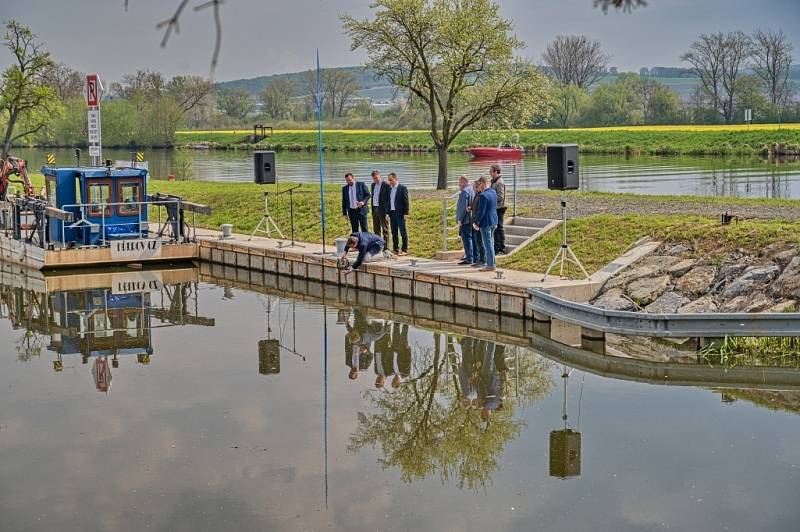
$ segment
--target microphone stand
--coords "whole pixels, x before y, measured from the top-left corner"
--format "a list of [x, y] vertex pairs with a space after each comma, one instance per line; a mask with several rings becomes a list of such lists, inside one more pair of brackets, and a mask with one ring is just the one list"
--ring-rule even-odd
[[296, 243], [294, 233], [294, 229], [293, 202], [293, 190], [300, 188], [303, 185], [296, 185], [296, 186], [278, 193], [275, 195], [277, 196], [288, 192], [290, 200], [290, 237], [291, 243], [282, 247], [304, 247], [306, 246]]

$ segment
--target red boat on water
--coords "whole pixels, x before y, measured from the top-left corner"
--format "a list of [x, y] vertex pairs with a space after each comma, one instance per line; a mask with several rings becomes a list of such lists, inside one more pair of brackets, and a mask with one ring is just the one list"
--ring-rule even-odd
[[525, 150], [519, 146], [506, 147], [502, 146], [496, 147], [473, 147], [466, 150], [475, 158], [489, 158], [512, 159], [522, 158]]
[[497, 147], [490, 147], [488, 146], [467, 148], [467, 150], [473, 157], [478, 158], [513, 159], [517, 159], [522, 157], [524, 153], [524, 147], [518, 144], [518, 138], [515, 134], [514, 143], [506, 141], [500, 143]]

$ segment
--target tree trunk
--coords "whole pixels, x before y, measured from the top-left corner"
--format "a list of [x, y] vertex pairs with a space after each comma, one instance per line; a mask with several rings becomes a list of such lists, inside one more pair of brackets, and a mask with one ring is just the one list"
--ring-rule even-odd
[[4, 159], [9, 153], [11, 148], [11, 141], [16, 121], [17, 121], [17, 113], [12, 111], [9, 116], [4, 137], [3, 142], [2, 154], [0, 154], [0, 158]]
[[447, 180], [448, 147], [445, 145], [441, 145], [437, 147], [438, 153], [438, 167], [437, 190], [446, 190], [448, 185]]

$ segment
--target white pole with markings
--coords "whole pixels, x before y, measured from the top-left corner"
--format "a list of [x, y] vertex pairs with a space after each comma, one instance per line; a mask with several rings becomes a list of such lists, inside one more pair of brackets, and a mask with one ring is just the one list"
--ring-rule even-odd
[[86, 76], [85, 93], [85, 98], [88, 110], [87, 116], [88, 120], [88, 146], [92, 166], [101, 166], [102, 158], [101, 124], [100, 111], [100, 103], [103, 87], [98, 74], [91, 74]]

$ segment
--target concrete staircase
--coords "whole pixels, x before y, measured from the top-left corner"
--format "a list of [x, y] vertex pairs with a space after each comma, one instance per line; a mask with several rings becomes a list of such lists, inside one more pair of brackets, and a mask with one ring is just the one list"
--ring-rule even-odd
[[540, 237], [561, 224], [560, 220], [532, 218], [525, 218], [517, 216], [506, 220], [505, 229], [506, 256], [512, 255], [520, 249], [532, 241]]
[[[529, 243], [545, 234], [560, 225], [560, 220], [543, 219], [535, 218], [526, 218], [517, 216], [517, 217], [506, 218], [504, 227], [505, 231], [506, 254], [501, 256], [508, 256], [512, 255]], [[455, 250], [451, 250], [446, 252], [438, 251], [435, 256], [437, 260], [457, 260], [464, 255], [463, 249], [460, 248]]]

